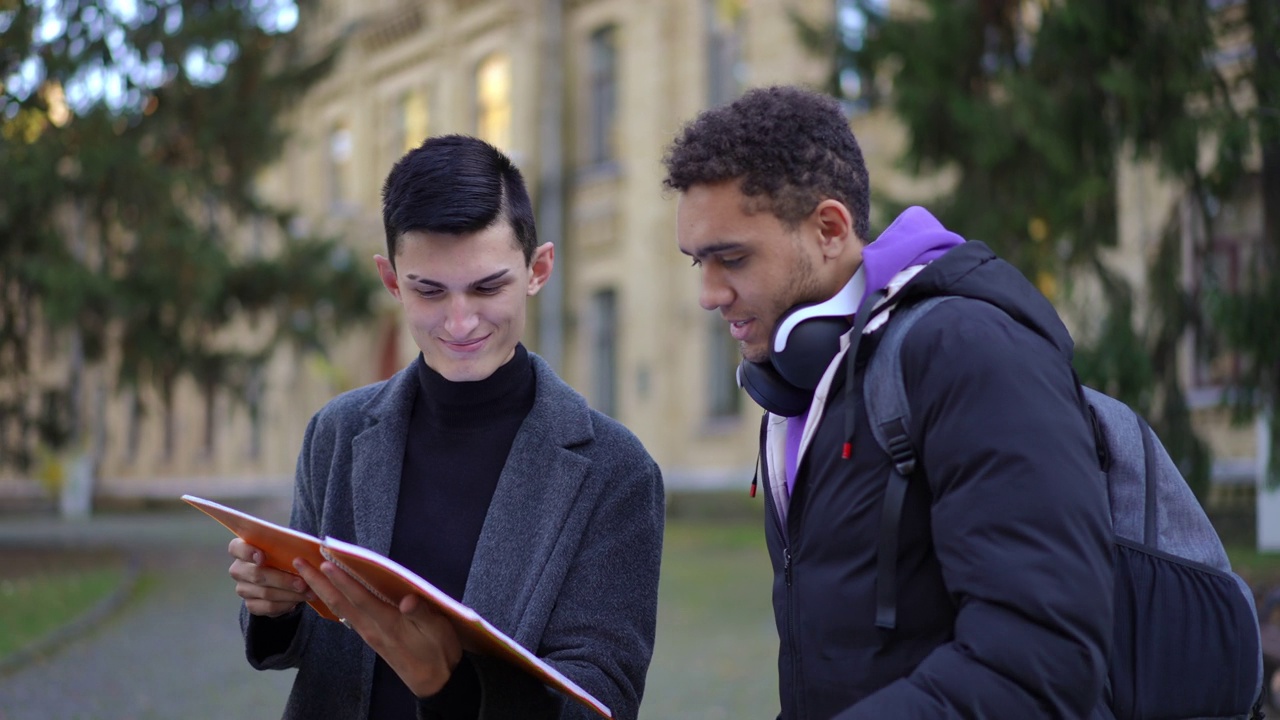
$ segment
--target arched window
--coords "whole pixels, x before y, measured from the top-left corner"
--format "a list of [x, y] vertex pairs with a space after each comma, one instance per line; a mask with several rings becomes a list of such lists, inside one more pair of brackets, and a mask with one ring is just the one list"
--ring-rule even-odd
[[482, 60], [477, 67], [476, 76], [476, 136], [505, 151], [510, 151], [510, 137], [512, 116], [511, 101], [511, 67], [510, 58], [504, 53], [493, 53]]

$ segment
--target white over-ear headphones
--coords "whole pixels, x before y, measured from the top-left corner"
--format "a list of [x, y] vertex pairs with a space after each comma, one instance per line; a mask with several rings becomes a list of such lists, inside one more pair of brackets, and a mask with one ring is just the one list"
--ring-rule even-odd
[[850, 328], [865, 286], [865, 271], [861, 267], [834, 297], [821, 302], [801, 304], [791, 308], [780, 317], [771, 335], [768, 360], [760, 362], [741, 361], [737, 373], [738, 382], [758, 404], [770, 412], [791, 417], [800, 415], [808, 410], [814, 391], [831, 361], [839, 351], [839, 340]]

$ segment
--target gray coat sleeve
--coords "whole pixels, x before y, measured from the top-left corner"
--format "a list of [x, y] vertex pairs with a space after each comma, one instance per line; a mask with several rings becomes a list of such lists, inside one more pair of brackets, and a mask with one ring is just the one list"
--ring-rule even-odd
[[[295, 668], [300, 663], [306, 638], [313, 624], [320, 618], [301, 605], [293, 612], [276, 619], [251, 615], [242, 601], [240, 611], [240, 622], [245, 641], [246, 656], [251, 666], [258, 670]], [[295, 482], [290, 527], [312, 535], [317, 533], [319, 524], [315, 509], [317, 507], [309, 461], [318, 425], [316, 416], [311, 419], [305, 432], [295, 472]]]
[[[647, 454], [640, 454], [624, 467], [614, 467], [604, 479], [607, 487], [591, 518], [581, 546], [553, 611], [538, 654], [611, 708], [616, 719], [629, 720], [637, 717], [656, 632], [657, 593], [665, 509], [660, 471]], [[566, 719], [597, 717], [580, 703], [566, 701], [560, 713], [546, 716]], [[496, 711], [483, 717], [511, 717]], [[494, 685], [481, 675], [486, 690]]]

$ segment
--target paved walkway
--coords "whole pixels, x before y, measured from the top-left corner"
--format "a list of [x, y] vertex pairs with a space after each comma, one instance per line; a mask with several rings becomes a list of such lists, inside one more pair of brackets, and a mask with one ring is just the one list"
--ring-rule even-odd
[[[226, 570], [230, 560], [224, 551], [231, 534], [195, 509], [180, 506], [170, 511], [104, 515], [73, 523], [44, 517], [0, 517], [0, 551], [19, 544], [123, 548], [139, 561], [141, 573], [135, 591], [120, 607], [50, 653], [0, 677], [0, 720], [168, 720], [173, 718], [222, 720], [280, 717], [293, 672], [256, 672], [245, 661], [237, 620], [239, 604]], [[283, 520], [278, 508], [256, 508], [272, 519]]]
[[[99, 515], [85, 522], [0, 515], [0, 553], [19, 545], [123, 548], [140, 561], [141, 579], [128, 601], [52, 651], [10, 672], [0, 672], [0, 720], [269, 720], [280, 717], [294, 673], [253, 671], [245, 661], [237, 619], [239, 603], [226, 572], [229, 561], [225, 551], [231, 533], [193, 508], [181, 506], [161, 512]], [[743, 717], [773, 717], [777, 711], [776, 676], [772, 669], [777, 646], [767, 590], [771, 578], [762, 542], [736, 539], [734, 531], [699, 530], [688, 522], [669, 522], [666, 552], [678, 555], [664, 564], [657, 644], [640, 720], [720, 720]], [[287, 519], [285, 506], [231, 504], [282, 523]]]

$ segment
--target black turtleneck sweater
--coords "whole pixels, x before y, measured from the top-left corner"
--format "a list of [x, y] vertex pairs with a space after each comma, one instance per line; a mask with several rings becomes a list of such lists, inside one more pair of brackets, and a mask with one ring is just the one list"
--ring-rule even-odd
[[[455, 599], [461, 600], [485, 517], [515, 436], [533, 404], [536, 384], [527, 350], [518, 343], [513, 358], [485, 379], [472, 382], [451, 382], [426, 365], [420, 354], [418, 364], [419, 387], [410, 419], [389, 557], [424, 577]], [[420, 702], [429, 718], [477, 718], [480, 701], [478, 679], [466, 657], [439, 694]], [[369, 714], [370, 720], [414, 720], [419, 702], [382, 658], [376, 659]]]

